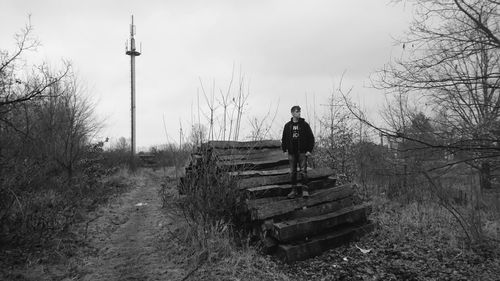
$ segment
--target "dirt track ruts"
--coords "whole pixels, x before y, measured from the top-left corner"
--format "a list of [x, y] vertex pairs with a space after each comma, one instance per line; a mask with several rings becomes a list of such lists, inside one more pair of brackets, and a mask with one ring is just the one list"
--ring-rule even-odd
[[[185, 273], [175, 262], [168, 260], [169, 254], [162, 249], [169, 248], [162, 245], [166, 240], [161, 238], [165, 235], [165, 228], [172, 224], [172, 219], [166, 215], [167, 210], [161, 208], [162, 204], [158, 193], [160, 183], [151, 172], [147, 172], [137, 177], [136, 184], [132, 190], [121, 197], [108, 207], [102, 210], [102, 216], [89, 224], [90, 246], [96, 249], [94, 256], [90, 257], [85, 261], [84, 274], [80, 280], [96, 281], [101, 280], [181, 280]], [[136, 206], [142, 202], [143, 206]]]

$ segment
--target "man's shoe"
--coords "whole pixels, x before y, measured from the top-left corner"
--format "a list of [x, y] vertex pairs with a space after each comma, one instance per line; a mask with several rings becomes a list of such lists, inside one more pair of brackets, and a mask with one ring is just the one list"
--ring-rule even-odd
[[296, 197], [298, 194], [297, 190], [295, 189], [297, 188], [293, 188], [291, 192], [287, 195], [287, 198], [292, 199], [296, 198]]
[[308, 198], [309, 196], [309, 192], [307, 190], [303, 190], [302, 193], [302, 197], [304, 198]]

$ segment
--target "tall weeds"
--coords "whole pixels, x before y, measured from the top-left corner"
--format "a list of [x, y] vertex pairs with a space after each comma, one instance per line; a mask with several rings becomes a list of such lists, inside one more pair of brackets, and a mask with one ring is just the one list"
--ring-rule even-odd
[[212, 154], [210, 148], [201, 148], [201, 151], [193, 158], [195, 163], [191, 167], [192, 170], [188, 173], [181, 187], [184, 195], [179, 199], [179, 207], [187, 219], [206, 225], [212, 225], [221, 220], [228, 222], [238, 221], [236, 215], [238, 207], [239, 197], [235, 178], [229, 175], [230, 168], [223, 168], [217, 164], [216, 160]]
[[181, 227], [174, 233], [170, 233], [185, 249], [184, 253], [193, 271], [189, 274], [196, 276], [195, 271], [202, 271], [204, 265], [209, 264], [213, 266], [230, 264], [244, 253], [249, 259], [253, 259], [255, 255], [249, 255], [249, 243], [244, 232], [235, 227], [239, 224], [238, 209], [240, 199], [235, 178], [228, 173], [235, 168], [228, 168], [218, 165], [218, 161], [213, 155], [210, 147], [202, 145], [192, 156], [191, 164], [182, 182], [179, 187], [181, 195], [176, 195], [172, 190], [168, 182], [164, 183], [160, 192], [164, 207], [169, 208], [170, 211], [177, 210], [176, 217], [182, 219]]

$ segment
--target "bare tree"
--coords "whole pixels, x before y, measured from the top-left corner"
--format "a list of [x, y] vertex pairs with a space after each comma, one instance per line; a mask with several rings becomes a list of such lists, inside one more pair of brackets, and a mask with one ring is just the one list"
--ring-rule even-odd
[[[438, 201], [455, 216], [472, 242], [482, 240], [481, 221], [479, 209], [481, 189], [490, 187], [489, 166], [492, 161], [496, 161], [500, 155], [500, 149], [497, 144], [500, 138], [499, 126], [500, 122], [500, 48], [498, 44], [498, 35], [500, 31], [498, 8], [498, 1], [422, 0], [424, 1], [394, 1], [398, 2], [409, 2], [415, 4], [415, 18], [405, 38], [399, 41], [403, 51], [401, 57], [393, 60], [375, 75], [374, 86], [385, 91], [392, 96], [392, 103], [387, 107], [385, 118], [390, 127], [383, 128], [374, 124], [356, 110], [352, 103], [347, 102], [348, 107], [355, 116], [383, 135], [400, 140], [399, 146], [400, 152], [419, 152], [415, 154], [403, 154], [396, 159], [406, 166], [411, 161], [427, 161], [421, 165], [414, 166], [411, 171], [404, 170], [405, 177], [408, 173], [418, 173], [425, 178]], [[470, 219], [452, 205], [440, 185], [439, 178], [447, 169], [460, 163], [466, 163], [478, 170], [481, 180], [479, 185], [470, 184], [474, 197], [470, 210]], [[451, 161], [434, 153], [422, 154], [425, 149], [444, 152], [460, 156]], [[437, 156], [440, 161], [428, 161]]]
[[94, 135], [100, 128], [100, 124], [94, 117], [94, 106], [86, 94], [86, 89], [82, 86], [74, 75], [69, 75], [56, 86], [54, 90], [56, 95], [51, 97], [47, 100], [40, 104], [35, 113], [35, 118], [39, 117], [38, 128], [39, 140], [48, 153], [48, 156], [66, 171], [67, 178], [71, 181], [75, 169], [83, 155], [86, 145], [90, 143]]
[[116, 150], [124, 154], [129, 153], [130, 149], [130, 142], [124, 137], [120, 137], [112, 147], [111, 149]]
[[207, 141], [207, 127], [202, 124], [194, 124], [191, 129], [190, 140], [191, 143], [196, 147]]
[[[234, 78], [234, 63], [230, 81], [227, 90], [225, 94], [222, 92], [222, 89], [220, 89], [221, 100], [218, 101], [219, 103], [223, 108], [223, 121], [222, 128], [223, 132], [222, 139], [226, 140], [227, 125], [228, 109], [228, 108], [230, 104], [230, 96], [233, 82]], [[230, 138], [230, 133], [227, 139], [228, 141]]]
[[[248, 86], [242, 73], [240, 73], [238, 85], [236, 91], [233, 90], [234, 76], [234, 68], [226, 92], [219, 88], [220, 99], [216, 98], [216, 83], [212, 80], [212, 88], [209, 94], [206, 90], [203, 81], [199, 78], [201, 90], [203, 94], [208, 111], [206, 112], [201, 108], [199, 99], [199, 91], [198, 94], [198, 126], [202, 124], [201, 115], [203, 115], [208, 123], [208, 136], [206, 136], [208, 140], [222, 139], [223, 140], [238, 140], [240, 132], [241, 122], [250, 92]], [[192, 127], [196, 132], [200, 133], [203, 129]], [[205, 139], [200, 136], [197, 140]], [[222, 113], [218, 110], [222, 108]]]
[[320, 133], [318, 137], [318, 146], [316, 150], [314, 161], [320, 165], [324, 165], [330, 167], [338, 174], [342, 181], [351, 182], [353, 179], [355, 171], [354, 164], [354, 148], [356, 136], [355, 124], [353, 123], [354, 119], [345, 106], [345, 101], [339, 96], [335, 96], [335, 88], [328, 99], [328, 103], [323, 105], [328, 108], [326, 114], [319, 120], [320, 128]]
[[[32, 35], [33, 27], [29, 20], [25, 27], [18, 33], [14, 36], [15, 44], [15, 51], [0, 50], [0, 169], [11, 169], [15, 164], [17, 159], [23, 155], [29, 154], [31, 150], [26, 147], [37, 138], [32, 134], [33, 123], [38, 120], [33, 118], [31, 114], [33, 107], [40, 104], [49, 98], [57, 96], [60, 93], [54, 90], [57, 86], [70, 72], [71, 68], [70, 63], [64, 61], [64, 67], [58, 71], [53, 71], [45, 64], [30, 66], [25, 61], [25, 53], [31, 51], [36, 51], [40, 44], [38, 40]], [[26, 68], [31, 68], [31, 72], [24, 72]]]
[[245, 86], [250, 87], [245, 84], [245, 79], [243, 75], [240, 70], [239, 86], [238, 91], [235, 97], [233, 97], [234, 108], [233, 112], [234, 114], [234, 110], [236, 110], [236, 114], [235, 127], [233, 136], [233, 140], [238, 140], [240, 131], [241, 124], [241, 120], [243, 115], [244, 108], [245, 106], [250, 93], [249, 88], [245, 89]]
[[204, 94], [205, 100], [210, 112], [208, 116], [206, 116], [209, 122], [209, 126], [208, 139], [213, 141], [214, 137], [214, 132], [215, 112], [218, 108], [215, 104], [215, 81], [213, 81], [212, 86], [212, 90], [210, 95], [209, 97], [205, 90], [201, 78], [199, 78], [200, 83], [203, 94]]
[[[26, 51], [36, 51], [39, 41], [31, 35], [33, 28], [29, 22], [15, 37], [16, 46], [13, 52], [0, 50], [0, 223], [21, 236], [37, 231], [40, 239], [45, 232], [64, 231], [72, 219], [70, 210], [76, 207], [76, 202], [82, 187], [93, 188], [99, 176], [95, 171], [94, 158], [101, 150], [103, 142], [91, 143], [100, 124], [93, 118], [93, 105], [85, 96], [85, 89], [81, 86], [73, 73], [69, 62], [63, 62], [63, 67], [59, 70], [50, 69], [47, 64], [29, 65], [25, 58]], [[82, 181], [71, 181], [76, 175], [81, 176]], [[48, 194], [47, 190], [52, 191], [50, 197], [38, 196]], [[0, 236], [4, 234], [5, 227], [1, 229]], [[42, 212], [34, 217], [33, 212]]]
[[[428, 112], [439, 118], [434, 118], [440, 143], [432, 143], [428, 146], [441, 146], [453, 153], [468, 151], [468, 163], [480, 171], [482, 180], [481, 184], [483, 188], [489, 188], [490, 159], [499, 156], [499, 149], [496, 144], [500, 138], [498, 127], [500, 122], [500, 46], [498, 39], [500, 32], [500, 18], [497, 1], [460, 1], [428, 0], [426, 1], [408, 1], [416, 4], [416, 19], [413, 23], [406, 39], [400, 41], [404, 51], [403, 58], [394, 61], [378, 73], [375, 85], [399, 96], [398, 100], [403, 101], [410, 95], [417, 97], [420, 104], [425, 105]], [[394, 128], [393, 134], [404, 136], [404, 132], [399, 128]], [[416, 140], [422, 142], [426, 140]]]
[[20, 75], [20, 71], [25, 65], [23, 57], [26, 52], [32, 51], [36, 51], [40, 44], [39, 40], [32, 36], [33, 28], [30, 21], [23, 29], [14, 36], [16, 48], [12, 51], [0, 50], [0, 121], [9, 126], [9, 121], [2, 117], [17, 104], [37, 98], [46, 97], [49, 93], [47, 90], [53, 85], [59, 82], [62, 78], [66, 76], [70, 70], [70, 64], [66, 62], [63, 70], [56, 72], [51, 72], [48, 67], [44, 64], [37, 66], [33, 66], [31, 73], [24, 77]]
[[274, 113], [275, 114], [271, 115], [273, 111], [272, 108], [272, 104], [270, 104], [268, 111], [262, 118], [254, 117], [249, 119], [250, 126], [252, 127], [250, 134], [250, 139], [254, 141], [263, 140], [267, 138], [270, 130], [275, 120], [278, 111], [277, 110], [279, 106], [279, 101], [274, 109]]

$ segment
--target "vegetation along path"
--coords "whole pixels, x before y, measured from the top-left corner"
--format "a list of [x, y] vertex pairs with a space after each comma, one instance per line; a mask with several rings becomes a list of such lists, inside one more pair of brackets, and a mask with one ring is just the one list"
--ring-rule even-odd
[[252, 247], [233, 247], [226, 227], [203, 229], [187, 221], [176, 208], [176, 197], [175, 182], [165, 178], [164, 172], [145, 169], [133, 175], [122, 175], [129, 191], [111, 198], [108, 202], [89, 214], [83, 223], [74, 226], [75, 242], [56, 251], [62, 253], [67, 248], [69, 253], [60, 259], [54, 259], [52, 255], [40, 254], [46, 258], [32, 258], [21, 264], [15, 264], [13, 258], [5, 259], [5, 255], [0, 257], [0, 280], [30, 281], [35, 280], [55, 280], [59, 281], [80, 280], [247, 280], [251, 281], [346, 280], [498, 280], [500, 269], [500, 254], [497, 243], [465, 249], [456, 234], [461, 232], [451, 215], [434, 204], [426, 203], [422, 205], [415, 203], [404, 205], [386, 198], [375, 198], [374, 203], [375, 207], [370, 219], [377, 223], [376, 229], [359, 240], [328, 251], [317, 257], [290, 265], [284, 264], [268, 256], [262, 255]]

